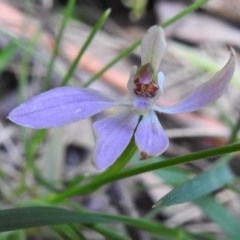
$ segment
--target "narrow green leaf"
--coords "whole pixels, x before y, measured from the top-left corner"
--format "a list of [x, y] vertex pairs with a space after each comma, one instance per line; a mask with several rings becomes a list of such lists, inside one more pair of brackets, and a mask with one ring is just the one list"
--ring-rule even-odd
[[89, 79], [84, 85], [84, 87], [86, 87], [88, 86], [100, 77], [101, 77], [103, 73], [104, 73], [118, 62], [122, 59], [130, 54], [135, 49], [140, 45], [140, 40], [138, 40], [131, 45], [122, 51], [121, 50], [120, 54], [115, 57], [102, 69]]
[[[201, 209], [209, 218], [220, 226], [223, 232], [224, 232], [228, 235], [227, 239], [232, 240], [238, 240], [239, 238], [239, 224], [240, 224], [239, 220], [219, 203], [211, 196], [209, 195], [200, 198], [194, 201], [194, 203], [200, 207]], [[179, 174], [175, 168], [174, 169], [170, 168], [171, 169], [163, 169], [155, 171], [157, 175], [160, 175], [167, 183], [172, 185], [176, 187], [177, 186], [179, 186], [179, 182], [181, 184], [189, 179], [189, 174], [182, 175], [182, 169], [179, 169], [180, 173], [180, 176]], [[151, 219], [158, 214], [161, 209], [159, 208], [154, 208], [146, 217], [149, 219]], [[171, 177], [175, 178], [173, 181]], [[223, 160], [222, 158], [220, 161]], [[237, 238], [235, 237], [238, 236]]]
[[94, 37], [99, 30], [105, 22], [109, 16], [111, 12], [111, 10], [109, 9], [107, 9], [98, 20], [94, 27], [93, 26], [92, 30], [89, 35], [74, 61], [71, 65], [61, 84], [62, 85], [67, 85], [67, 84], [72, 76], [72, 75], [78, 64], [81, 58], [85, 52], [92, 41]]
[[79, 229], [77, 228], [75, 227], [77, 226], [71, 225], [62, 225], [60, 226], [55, 226], [54, 229], [60, 236], [62, 236], [63, 239], [73, 239], [82, 240], [86, 240], [86, 239]]
[[0, 212], [0, 231], [7, 231], [26, 228], [43, 226], [50, 225], [64, 224], [83, 223], [96, 223], [101, 222], [110, 223], [112, 220], [106, 218], [98, 214], [90, 213], [83, 213], [79, 214], [63, 209], [51, 207], [26, 207], [22, 208], [18, 208], [2, 210]]
[[[177, 167], [169, 167], [171, 168], [166, 168], [155, 170], [154, 173], [163, 180], [169, 185], [176, 187], [184, 183], [188, 180], [189, 180], [189, 174], [191, 174], [192, 173], [188, 170], [184, 170]], [[149, 219], [153, 219], [157, 216], [156, 215], [160, 213], [162, 209], [158, 208], [152, 208], [145, 216], [145, 218]]]
[[240, 150], [240, 143], [236, 143], [234, 144], [230, 144], [225, 146], [209, 149], [202, 151], [196, 152], [181, 156], [170, 158], [163, 161], [147, 164], [143, 166], [134, 167], [129, 169], [125, 169], [119, 172], [111, 174], [98, 176], [90, 181], [83, 185], [68, 189], [65, 191], [57, 195], [49, 196], [46, 200], [52, 203], [60, 202], [65, 199], [72, 196], [81, 194], [85, 194], [89, 193], [106, 184], [113, 182], [117, 180], [123, 179], [143, 173], [159, 169], [177, 165], [194, 161], [215, 156], [220, 156], [226, 154], [237, 152]]
[[[240, 223], [238, 219], [226, 209], [211, 196], [204, 196], [194, 201], [195, 204], [201, 208], [201, 209], [209, 218], [220, 226], [223, 232], [224, 232], [228, 235], [227, 239], [232, 240], [236, 240], [240, 239], [235, 237], [239, 235], [239, 233]], [[161, 208], [154, 208], [146, 217], [149, 219], [151, 219], [159, 213], [160, 209]], [[167, 183], [171, 184], [172, 180], [169, 181], [170, 177], [165, 174], [160, 174]], [[163, 169], [156, 172], [158, 172], [158, 173], [163, 171], [167, 169]], [[185, 179], [186, 181], [188, 178], [186, 174]], [[182, 177], [179, 177], [180, 181], [181, 181]], [[176, 187], [176, 184], [172, 185]]]
[[224, 232], [228, 235], [228, 239], [234, 240], [238, 240], [240, 236], [240, 223], [239, 219], [238, 219], [224, 208], [224, 207], [211, 197], [210, 196], [206, 196], [204, 197], [199, 199], [194, 202], [208, 215], [209, 219], [210, 218], [219, 225]]
[[187, 233], [181, 229], [173, 229], [165, 227], [158, 223], [147, 220], [129, 217], [121, 215], [114, 215], [98, 213], [90, 212], [83, 212], [79, 213], [71, 211], [64, 209], [52, 207], [27, 207], [23, 208], [18, 208], [2, 210], [0, 212], [0, 232], [27, 228], [53, 225], [66, 224], [81, 224], [104, 223], [121, 223], [129, 225], [149, 232], [149, 233], [162, 235], [160, 236], [165, 237], [169, 237], [166, 239], [177, 239], [178, 236], [184, 236], [184, 239], [191, 239]]
[[210, 0], [200, 0], [196, 1], [192, 4], [177, 14], [173, 17], [163, 23], [162, 26], [165, 28], [185, 16], [191, 12], [192, 12], [196, 10], [208, 2]]
[[[238, 219], [219, 203], [211, 196], [209, 195], [210, 196], [205, 196], [198, 199], [193, 202], [197, 205], [201, 208], [201, 209], [209, 218], [220, 226], [223, 232], [227, 234], [229, 240], [236, 240], [240, 239], [239, 231], [240, 227], [240, 223]], [[182, 170], [178, 173], [179, 170], [170, 168], [171, 169], [163, 169], [156, 171], [155, 171], [157, 175], [160, 175], [167, 183], [173, 185], [173, 186], [177, 186], [179, 185], [178, 181], [181, 182], [186, 182], [188, 179], [188, 174], [182, 175]], [[151, 219], [158, 214], [161, 209], [159, 208], [155, 208], [148, 214], [147, 219]], [[177, 181], [174, 181], [170, 178], [177, 178]]]
[[154, 173], [161, 178], [165, 180], [164, 181], [171, 185], [175, 187], [180, 185], [184, 183], [188, 180], [188, 175], [192, 173], [188, 170], [186, 170], [180, 169], [176, 167], [172, 167], [170, 168], [165, 168], [154, 171]]
[[204, 196], [222, 187], [227, 183], [233, 181], [235, 177], [227, 164], [223, 164], [207, 171], [190, 180], [182, 185], [174, 189], [154, 204], [154, 207], [164, 207], [176, 204], [184, 203], [185, 202], [194, 200]]

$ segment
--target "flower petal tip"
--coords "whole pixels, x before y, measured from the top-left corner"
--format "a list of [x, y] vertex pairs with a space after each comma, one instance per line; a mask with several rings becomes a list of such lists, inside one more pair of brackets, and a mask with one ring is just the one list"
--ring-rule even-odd
[[114, 162], [112, 163], [107, 164], [100, 161], [96, 161], [95, 164], [96, 169], [100, 172], [102, 172], [109, 168]]
[[160, 26], [155, 25], [150, 28], [149, 29], [144, 37], [143, 37], [141, 45], [141, 65], [144, 65], [149, 63], [153, 68], [155, 73], [157, 73], [159, 69], [160, 63], [161, 61], [167, 45], [166, 42], [164, 31]]
[[96, 166], [99, 170], [103, 171], [114, 163], [122, 153], [129, 143], [136, 127], [138, 123], [139, 116], [129, 111], [123, 111], [112, 116], [100, 120], [94, 123], [94, 129], [97, 136], [97, 141], [95, 151], [95, 158]]
[[[236, 59], [236, 52], [235, 50], [231, 45], [227, 44], [227, 48], [229, 49], [230, 53], [230, 55], [229, 60], [224, 68], [228, 68], [233, 70], [229, 72], [231, 72], [231, 78], [232, 77], [233, 74], [235, 69]], [[230, 81], [231, 79], [230, 77]]]
[[21, 105], [20, 106], [14, 109], [10, 112], [6, 118], [10, 121], [18, 125], [25, 127], [34, 128], [38, 128], [34, 126], [34, 123], [32, 123], [26, 119], [29, 119], [23, 115], [25, 114], [21, 114], [21, 108], [19, 108]]
[[231, 53], [232, 56], [236, 56], [236, 52], [234, 48], [229, 44], [227, 44], [227, 47]]
[[154, 110], [166, 113], [173, 114], [195, 111], [215, 101], [221, 97], [226, 91], [233, 76], [235, 69], [236, 56], [235, 51], [231, 46], [229, 46], [230, 52], [230, 56], [228, 61], [223, 68], [219, 71], [209, 80], [203, 83], [196, 88], [193, 92], [188, 95], [181, 101], [177, 104], [169, 107], [162, 107], [155, 105], [153, 107]]
[[91, 116], [110, 107], [118, 105], [118, 103], [114, 101], [107, 98], [100, 93], [94, 90], [90, 89], [79, 88], [69, 87], [59, 87], [45, 92], [38, 95], [27, 101], [16, 108], [12, 110], [8, 117], [11, 121], [19, 125], [32, 128], [41, 129], [53, 127], [58, 127], [66, 125], [83, 119]]
[[154, 111], [152, 111], [147, 115], [145, 115], [139, 124], [137, 129], [135, 133], [135, 138], [136, 144], [140, 152], [140, 159], [142, 160], [150, 158], [159, 156], [160, 155], [168, 148], [169, 144], [169, 140], [164, 131]]

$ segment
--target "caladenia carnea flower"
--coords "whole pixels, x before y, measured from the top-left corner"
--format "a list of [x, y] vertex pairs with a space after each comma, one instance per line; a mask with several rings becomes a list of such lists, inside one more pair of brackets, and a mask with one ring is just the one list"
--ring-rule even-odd
[[121, 110], [118, 113], [95, 122], [94, 127], [97, 136], [97, 140], [95, 152], [95, 159], [96, 165], [101, 171], [110, 166], [122, 153], [129, 143], [133, 135], [137, 146], [139, 150], [141, 159], [151, 158], [159, 155], [165, 151], [169, 144], [169, 140], [164, 131], [156, 115], [155, 111], [170, 114], [174, 114], [194, 111], [216, 100], [224, 93], [228, 86], [233, 74], [235, 65], [235, 57], [234, 50], [230, 47], [230, 58], [226, 65], [209, 80], [202, 84], [180, 102], [172, 106], [165, 107], [155, 104], [157, 100], [163, 92], [164, 84], [164, 74], [158, 70], [166, 47], [166, 41], [162, 27], [154, 26], [148, 30], [141, 43], [141, 66], [132, 69], [128, 83], [128, 88], [130, 93], [129, 99], [120, 101], [108, 98], [102, 93], [92, 89], [69, 87], [59, 87], [45, 92], [27, 101], [11, 111], [8, 117], [13, 122], [22, 126], [39, 129], [44, 128], [59, 127], [94, 115], [111, 107], [121, 106]]

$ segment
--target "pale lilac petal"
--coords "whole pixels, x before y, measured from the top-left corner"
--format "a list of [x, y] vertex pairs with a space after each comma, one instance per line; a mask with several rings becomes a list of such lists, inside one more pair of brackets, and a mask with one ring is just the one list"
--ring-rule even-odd
[[158, 156], [159, 155], [165, 151], [169, 144], [169, 141], [154, 111], [150, 111], [149, 114], [145, 115], [139, 124], [136, 131], [135, 136], [135, 141], [138, 148], [140, 152], [140, 158], [142, 159], [146, 159], [152, 157]]
[[94, 123], [94, 128], [96, 132], [98, 139], [97, 138], [95, 157], [96, 165], [98, 169], [103, 170], [110, 166], [121, 154], [130, 142], [131, 138], [136, 127], [138, 122], [139, 116], [129, 111], [125, 112], [122, 112], [113, 116], [100, 120]]
[[160, 63], [161, 61], [166, 48], [166, 43], [165, 36], [164, 32], [162, 28], [158, 26], [154, 26], [149, 29], [144, 37], [143, 37], [141, 45], [141, 64], [142, 66], [148, 63], [153, 67], [155, 73], [157, 73], [159, 69]]
[[235, 66], [235, 54], [233, 49], [231, 47], [231, 55], [229, 60], [227, 64], [217, 73], [215, 75], [212, 79], [202, 84], [194, 91], [177, 104], [169, 107], [162, 107], [154, 105], [153, 108], [154, 110], [166, 113], [173, 114], [187, 112], [195, 111], [202, 107], [206, 106], [206, 105], [215, 101], [220, 97], [221, 97], [226, 90], [233, 75]]
[[27, 101], [11, 111], [8, 117], [10, 120], [19, 125], [34, 128], [43, 128], [56, 127], [64, 125], [86, 118], [95, 114], [103, 110], [112, 106], [116, 105], [117, 103], [105, 97], [98, 92], [94, 90], [90, 89], [69, 87], [60, 87], [45, 92]]

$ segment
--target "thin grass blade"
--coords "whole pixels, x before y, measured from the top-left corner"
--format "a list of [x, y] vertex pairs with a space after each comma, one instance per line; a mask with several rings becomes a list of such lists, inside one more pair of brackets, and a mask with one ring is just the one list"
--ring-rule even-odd
[[185, 240], [192, 239], [188, 233], [181, 229], [164, 227], [163, 225], [150, 221], [142, 219], [133, 218], [121, 215], [114, 215], [98, 213], [90, 212], [83, 212], [79, 213], [71, 211], [64, 209], [53, 207], [26, 207], [24, 208], [18, 208], [2, 210], [0, 212], [0, 232], [9, 231], [19, 229], [23, 229], [27, 228], [53, 225], [66, 224], [83, 224], [102, 223], [106, 223], [110, 224], [115, 223], [121, 223], [129, 225], [148, 232], [152, 234], [159, 234], [165, 239], [176, 239], [180, 236], [184, 236]]
[[76, 69], [81, 58], [91, 43], [96, 34], [107, 20], [111, 12], [110, 8], [109, 10], [108, 8], [100, 17], [90, 33], [84, 44], [78, 54], [76, 58], [69, 68], [69, 69], [64, 78], [61, 84], [62, 86], [67, 85], [75, 70]]
[[228, 183], [232, 182], [235, 178], [235, 176], [227, 164], [224, 164], [213, 168], [201, 174], [169, 192], [169, 193], [159, 200], [154, 204], [154, 207], [164, 207], [177, 204], [183, 203], [188, 201], [192, 201], [204, 196], [222, 187]]
[[63, 192], [57, 195], [48, 196], [47, 201], [51, 203], [55, 203], [60, 202], [69, 197], [76, 195], [89, 193], [104, 185], [118, 180], [123, 179], [143, 173], [159, 169], [177, 165], [206, 158], [223, 155], [240, 151], [240, 143], [234, 143], [236, 144], [231, 144], [202, 151], [196, 152], [181, 156], [171, 158], [161, 161], [144, 165], [145, 166], [140, 166], [127, 169], [123, 169], [125, 170], [111, 174], [104, 174], [100, 175], [83, 185], [72, 188], [70, 188]]
[[227, 235], [229, 240], [238, 240], [240, 236], [240, 223], [239, 219], [238, 219], [213, 198], [209, 196], [205, 196], [205, 197], [199, 199], [195, 201], [196, 204], [201, 207], [201, 208], [209, 218], [216, 222]]

